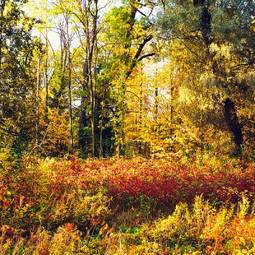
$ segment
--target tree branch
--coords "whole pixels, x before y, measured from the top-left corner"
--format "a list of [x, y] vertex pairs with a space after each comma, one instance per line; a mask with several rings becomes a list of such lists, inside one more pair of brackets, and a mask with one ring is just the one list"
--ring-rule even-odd
[[[145, 46], [148, 42], [152, 40], [153, 36], [152, 35], [148, 35], [150, 36], [145, 37], [143, 41], [139, 46], [133, 59], [129, 70], [128, 70], [126, 74], [126, 78], [128, 78], [132, 72], [138, 61], [142, 60], [144, 58], [140, 59], [142, 57], [140, 57], [143, 50]], [[144, 56], [146, 56], [145, 54]]]
[[149, 57], [154, 56], [157, 54], [155, 53], [149, 53], [144, 55], [140, 57], [139, 57], [138, 61], [144, 60], [142, 59]]

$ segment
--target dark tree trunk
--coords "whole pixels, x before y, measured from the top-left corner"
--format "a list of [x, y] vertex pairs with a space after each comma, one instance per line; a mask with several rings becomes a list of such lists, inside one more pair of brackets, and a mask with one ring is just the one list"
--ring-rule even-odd
[[204, 7], [201, 14], [201, 25], [200, 23], [202, 35], [205, 42], [207, 46], [210, 45], [211, 41], [211, 23], [212, 17], [210, 12], [208, 8], [209, 7]]
[[86, 113], [87, 106], [86, 102], [88, 101], [88, 95], [87, 97], [88, 92], [89, 78], [89, 72], [88, 61], [86, 58], [83, 68], [83, 76], [84, 80], [82, 86], [81, 106], [79, 119], [79, 123], [78, 142], [80, 151], [83, 156], [88, 154], [88, 143], [89, 145], [88, 137], [87, 132], [86, 134], [85, 130], [88, 126], [88, 122], [89, 120]]
[[231, 99], [227, 98], [224, 102], [224, 115], [227, 125], [233, 136], [233, 138], [235, 145], [235, 150], [233, 154], [237, 155], [241, 153], [241, 147], [243, 143], [243, 136], [241, 126], [239, 122], [234, 103]]
[[49, 48], [48, 33], [48, 29], [46, 25], [45, 31], [46, 41], [45, 40], [46, 46], [45, 44], [46, 49], [45, 60], [45, 69], [44, 73], [45, 85], [46, 94], [45, 99], [45, 109], [46, 119], [48, 115], [49, 98], [49, 87], [48, 74], [48, 70], [49, 66], [48, 63], [49, 51], [48, 46]]
[[212, 16], [209, 9], [208, 1], [202, 0], [193, 0], [193, 3], [194, 7], [202, 7], [200, 19], [200, 30], [202, 34], [203, 39], [206, 45], [208, 46], [210, 45], [212, 41], [211, 34], [211, 28]]
[[[241, 155], [241, 147], [243, 143], [243, 137], [242, 130], [236, 111], [234, 103], [229, 97], [223, 102], [224, 106], [224, 117], [227, 125], [229, 129], [233, 136], [233, 140], [235, 145], [235, 148], [232, 155]], [[203, 40], [206, 45], [209, 49], [209, 47], [212, 43], [213, 38], [211, 33], [212, 25], [212, 15], [209, 8], [209, 2], [205, 0], [193, 0], [193, 5], [196, 7], [201, 7], [200, 26], [200, 30], [202, 34]], [[218, 77], [222, 77], [226, 78], [226, 73], [225, 75], [226, 70], [221, 70], [218, 66], [216, 62], [214, 61], [212, 68], [213, 73]], [[218, 78], [218, 82], [224, 88], [225, 84]], [[214, 59], [212, 55], [210, 57], [210, 49], [208, 51], [210, 59]]]
[[87, 124], [88, 120], [86, 114], [86, 112], [83, 100], [82, 99], [81, 108], [79, 122], [78, 140], [78, 143], [81, 154], [84, 156], [88, 153], [88, 139], [87, 135], [85, 131], [86, 126], [87, 128], [88, 122]]

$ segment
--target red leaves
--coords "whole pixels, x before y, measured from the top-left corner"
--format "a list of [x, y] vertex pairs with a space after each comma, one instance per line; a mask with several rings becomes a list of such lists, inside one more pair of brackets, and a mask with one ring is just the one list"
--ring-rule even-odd
[[110, 176], [109, 178], [108, 189], [110, 193], [113, 197], [117, 196], [118, 197], [125, 196], [123, 195], [127, 194], [133, 197], [137, 197], [140, 195], [145, 195], [159, 201], [172, 200], [175, 194], [175, 191], [179, 189], [179, 186], [176, 181], [172, 176], [167, 178], [156, 172], [151, 172], [146, 175], [140, 174], [142, 175], [131, 175], [127, 176], [124, 174], [117, 176]]
[[[61, 171], [53, 171], [57, 174], [55, 181], [61, 186], [66, 185], [70, 187], [79, 185], [84, 189], [93, 189], [106, 188], [111, 196], [119, 201], [129, 196], [134, 198], [143, 195], [153, 198], [157, 203], [170, 204], [174, 204], [180, 201], [188, 202], [192, 202], [196, 195], [202, 195], [207, 199], [212, 200], [236, 202], [242, 193], [249, 194], [252, 199], [255, 193], [255, 168], [251, 167], [245, 171], [234, 169], [229, 166], [228, 170], [225, 165], [222, 171], [215, 172], [212, 168], [199, 169], [194, 167], [182, 165], [175, 165], [165, 161], [155, 160], [151, 161], [139, 160], [100, 160], [96, 160], [80, 161], [76, 159], [72, 159], [69, 164], [69, 167], [65, 166], [55, 165], [61, 168]], [[55, 192], [62, 190], [55, 187]]]
[[137, 198], [144, 195], [153, 199], [158, 204], [173, 205], [179, 202], [186, 202], [191, 203], [196, 195], [203, 195], [205, 199], [213, 201], [226, 201], [235, 202], [240, 198], [241, 193], [245, 193], [252, 199], [254, 199], [255, 189], [255, 166], [250, 166], [245, 170], [235, 169], [230, 166], [224, 166], [222, 170], [216, 172], [210, 168], [199, 169], [191, 166], [174, 164], [166, 161], [158, 160], [125, 160], [121, 159], [103, 160], [80, 160], [73, 157], [70, 161], [61, 160], [47, 165], [48, 171], [43, 175], [39, 172], [35, 171], [36, 174], [27, 175], [25, 170], [26, 175], [19, 187], [15, 186], [18, 195], [9, 197], [5, 194], [7, 189], [1, 188], [0, 199], [0, 206], [3, 208], [9, 207], [13, 202], [17, 206], [28, 203], [34, 199], [41, 188], [36, 183], [47, 184], [48, 190], [48, 196], [54, 201], [60, 200], [62, 195], [77, 190], [90, 190], [94, 192], [101, 189], [106, 189], [109, 195], [113, 197], [113, 203], [125, 203], [127, 197]]
[[72, 232], [76, 230], [76, 228], [74, 224], [72, 223], [67, 223], [65, 224], [64, 225], [64, 229], [68, 232]]

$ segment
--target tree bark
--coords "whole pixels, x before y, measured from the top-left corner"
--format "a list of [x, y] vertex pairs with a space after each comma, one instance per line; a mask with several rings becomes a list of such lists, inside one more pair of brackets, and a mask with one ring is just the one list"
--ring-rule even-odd
[[4, 22], [4, 18], [3, 20], [4, 15], [4, 11], [6, 3], [6, 1], [5, 0], [1, 0], [0, 3], [0, 70], [1, 72], [2, 64], [2, 51], [3, 35], [3, 26], [2, 22]]
[[87, 125], [87, 120], [85, 104], [85, 98], [86, 97], [82, 96], [81, 103], [81, 107], [79, 119], [79, 124], [78, 139], [78, 143], [80, 151], [82, 154], [86, 153], [86, 149], [88, 145], [87, 138], [85, 135], [85, 130], [84, 130]]
[[[49, 46], [48, 35], [48, 18], [47, 16], [47, 21], [45, 29], [45, 46], [46, 50], [45, 59], [45, 72], [44, 70], [45, 86], [46, 93], [45, 102], [45, 110], [46, 118], [48, 113], [49, 96], [49, 92], [48, 75], [48, 57], [49, 53], [48, 46]], [[46, 3], [46, 13], [48, 10], [48, 3]]]
[[[93, 66], [93, 56], [95, 59], [95, 53], [97, 41], [97, 32], [98, 12], [98, 5], [97, 7], [98, 0], [94, 0], [95, 8], [95, 12], [92, 16], [93, 20], [92, 35], [91, 45], [89, 55], [89, 63], [90, 85], [91, 105], [91, 127], [92, 145], [91, 143], [92, 151], [92, 156], [95, 157], [96, 155], [96, 138], [95, 115], [96, 101], [96, 97], [95, 86], [96, 80], [96, 78], [94, 83], [93, 81], [93, 74], [92, 70]], [[96, 77], [96, 66], [94, 66], [95, 71], [94, 73]]]
[[235, 145], [235, 149], [233, 153], [235, 155], [239, 155], [241, 152], [241, 147], [243, 143], [243, 136], [241, 127], [236, 111], [234, 103], [230, 98], [227, 98], [224, 102], [224, 115], [226, 123], [233, 136], [234, 143]]
[[73, 146], [74, 142], [73, 137], [73, 126], [72, 107], [72, 68], [71, 49], [71, 40], [69, 32], [69, 26], [68, 17], [66, 17], [66, 23], [67, 43], [68, 67], [68, 89], [69, 107], [69, 119], [70, 131], [70, 135], [71, 151], [73, 150]]
[[41, 57], [39, 54], [38, 58], [37, 67], [36, 84], [36, 124], [35, 128], [36, 134], [35, 133], [36, 143], [36, 147], [38, 146], [39, 142], [39, 111], [39, 93], [41, 81], [41, 75], [40, 71], [41, 65]]
[[79, 148], [82, 154], [85, 153], [86, 148], [88, 145], [87, 138], [86, 138], [84, 130], [87, 125], [86, 102], [87, 100], [86, 95], [86, 91], [88, 88], [89, 79], [88, 68], [88, 61], [86, 58], [83, 68], [83, 79], [81, 100], [80, 112], [79, 125], [79, 131], [78, 140]]

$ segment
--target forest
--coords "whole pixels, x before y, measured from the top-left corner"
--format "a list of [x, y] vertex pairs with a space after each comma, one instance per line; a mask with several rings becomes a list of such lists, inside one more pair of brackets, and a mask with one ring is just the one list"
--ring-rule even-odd
[[189, 255], [230, 255], [255, 254], [255, 0], [0, 0], [0, 255], [104, 255]]

